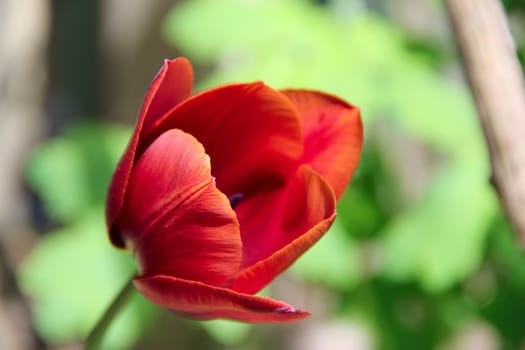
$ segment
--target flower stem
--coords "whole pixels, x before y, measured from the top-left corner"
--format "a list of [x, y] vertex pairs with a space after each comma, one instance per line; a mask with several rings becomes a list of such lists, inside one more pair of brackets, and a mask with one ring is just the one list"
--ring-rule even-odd
[[102, 340], [107, 329], [110, 325], [115, 317], [126, 304], [134, 288], [132, 283], [134, 274], [126, 283], [102, 316], [89, 334], [86, 340], [85, 345], [85, 350], [94, 350], [99, 349]]

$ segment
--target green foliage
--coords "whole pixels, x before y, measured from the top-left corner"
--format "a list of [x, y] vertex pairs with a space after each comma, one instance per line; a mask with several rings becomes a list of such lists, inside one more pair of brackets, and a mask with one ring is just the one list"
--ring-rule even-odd
[[237, 345], [246, 339], [252, 329], [252, 325], [228, 320], [222, 320], [213, 320], [205, 322], [200, 322], [195, 326], [201, 326], [209, 333], [212, 338], [216, 339], [219, 343], [231, 346]]
[[360, 282], [362, 278], [362, 272], [359, 267], [360, 263], [359, 258], [359, 252], [356, 248], [352, 239], [345, 234], [345, 230], [341, 226], [340, 221], [336, 221], [324, 238], [315, 245], [303, 256], [299, 262], [292, 266], [291, 271], [297, 273], [313, 282], [325, 285], [333, 289], [342, 291], [349, 290]]
[[525, 330], [525, 324], [522, 320], [525, 310], [525, 269], [525, 255], [523, 249], [519, 248], [517, 241], [503, 217], [499, 216], [493, 223], [489, 238], [487, 263], [481, 272], [474, 276], [472, 283], [468, 285], [467, 294], [472, 302], [477, 304], [481, 310], [481, 314], [495, 326], [505, 340], [503, 349], [516, 349], [523, 345]]
[[114, 167], [121, 154], [130, 134], [130, 130], [122, 127], [101, 125], [92, 123], [82, 123], [65, 132], [64, 137], [56, 138], [37, 149], [28, 163], [27, 170], [27, 178], [30, 185], [38, 194], [41, 199], [48, 214], [54, 219], [60, 222], [70, 222], [78, 218], [88, 209], [95, 205], [104, 206], [106, 191]]
[[472, 174], [469, 169], [459, 169], [445, 173], [433, 182], [421, 202], [414, 207], [399, 214], [388, 223], [385, 228], [383, 244], [385, 257], [385, 275], [398, 280], [406, 280], [410, 277], [416, 277], [428, 291], [441, 291], [460, 281], [478, 267], [483, 253], [486, 233], [496, 210], [496, 204], [492, 193], [487, 187], [486, 180], [476, 172]]

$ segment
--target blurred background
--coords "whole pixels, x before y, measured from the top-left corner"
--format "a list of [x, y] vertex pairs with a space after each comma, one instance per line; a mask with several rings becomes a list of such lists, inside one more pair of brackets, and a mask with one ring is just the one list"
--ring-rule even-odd
[[[486, 147], [463, 76], [442, 3], [436, 0], [149, 0], [0, 0], [0, 349], [80, 349], [82, 340], [135, 268], [130, 254], [112, 248], [106, 236], [103, 214], [106, 188], [114, 167], [128, 139], [145, 91], [165, 57], [187, 56], [196, 70], [196, 91], [226, 82], [262, 80], [276, 88], [295, 87], [319, 89], [338, 95], [361, 107], [366, 139], [361, 161], [352, 183], [338, 206], [338, 219], [327, 235], [263, 293], [314, 312], [306, 321], [282, 325], [248, 325], [227, 321], [193, 322], [154, 306], [137, 294], [111, 327], [103, 346], [108, 349], [283, 349], [298, 350], [337, 349], [354, 350], [379, 349], [525, 349], [525, 256], [504, 216], [491, 185]], [[525, 53], [525, 3], [521, 0], [506, 0], [505, 5], [521, 59]]]

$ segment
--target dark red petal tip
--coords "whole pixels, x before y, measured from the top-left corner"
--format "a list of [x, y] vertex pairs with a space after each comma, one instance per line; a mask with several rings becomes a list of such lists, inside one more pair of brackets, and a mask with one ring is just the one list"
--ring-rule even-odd
[[283, 302], [264, 297], [240, 293], [228, 289], [211, 286], [198, 282], [181, 279], [169, 276], [160, 275], [151, 277], [138, 277], [133, 281], [139, 292], [154, 303], [189, 317], [201, 320], [220, 319], [229, 319], [252, 323], [271, 323], [290, 322], [304, 319], [311, 314], [307, 311], [301, 310]]
[[162, 67], [152, 83], [144, 99], [140, 115], [144, 120], [143, 130], [146, 134], [149, 130], [155, 122], [182, 101], [190, 97], [193, 87], [193, 72], [191, 64], [185, 57], [179, 57], [172, 60], [165, 59]]

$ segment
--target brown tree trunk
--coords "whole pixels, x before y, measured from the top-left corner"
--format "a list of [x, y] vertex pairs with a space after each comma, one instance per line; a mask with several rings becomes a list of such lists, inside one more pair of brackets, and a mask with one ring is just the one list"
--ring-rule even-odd
[[493, 181], [507, 215], [523, 245], [525, 245], [525, 90], [522, 70], [516, 55], [514, 44], [507, 23], [506, 16], [499, 0], [445, 0], [459, 50], [463, 58], [464, 69], [470, 85], [489, 150], [492, 167]]

